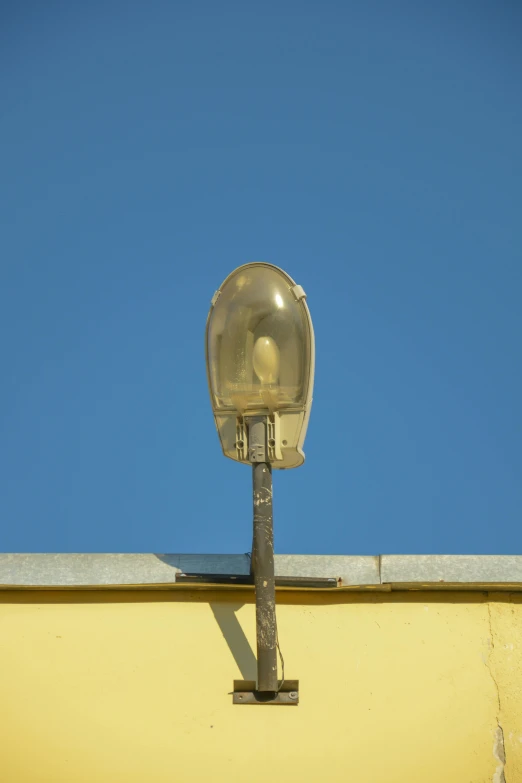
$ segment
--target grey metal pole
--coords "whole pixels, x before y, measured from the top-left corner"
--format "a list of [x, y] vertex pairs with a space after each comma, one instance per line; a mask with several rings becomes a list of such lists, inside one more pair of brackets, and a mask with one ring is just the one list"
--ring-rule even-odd
[[278, 688], [277, 669], [277, 633], [275, 607], [275, 591], [273, 535], [272, 472], [270, 463], [266, 461], [266, 445], [267, 433], [266, 418], [259, 417], [252, 420], [249, 431], [250, 458], [253, 464], [253, 535], [252, 572], [254, 577], [256, 609], [257, 665], [257, 689], [261, 692], [276, 692]]

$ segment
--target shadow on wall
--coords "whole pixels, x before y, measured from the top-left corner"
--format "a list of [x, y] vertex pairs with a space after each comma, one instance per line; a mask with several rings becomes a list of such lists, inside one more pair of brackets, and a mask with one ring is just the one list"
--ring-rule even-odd
[[[209, 604], [215, 619], [241, 673], [244, 680], [255, 680], [257, 675], [256, 657], [245, 635], [237, 617], [236, 612], [244, 605], [243, 603], [215, 602], [210, 601]], [[202, 566], [208, 568], [211, 558], [207, 557], [180, 555], [156, 554], [155, 556], [167, 565], [177, 569], [183, 569], [183, 565], [201, 573]], [[216, 556], [215, 560], [220, 560], [219, 569], [210, 564], [211, 571], [220, 572], [223, 568], [223, 561], [229, 560], [228, 566], [230, 573], [248, 573], [250, 560], [246, 555], [234, 555], [230, 556]]]
[[211, 603], [209, 604], [217, 623], [241, 673], [244, 680], [256, 680], [257, 674], [257, 669], [256, 658], [245, 635], [237, 617], [236, 612], [244, 605], [241, 603], [237, 604], [225, 603]]

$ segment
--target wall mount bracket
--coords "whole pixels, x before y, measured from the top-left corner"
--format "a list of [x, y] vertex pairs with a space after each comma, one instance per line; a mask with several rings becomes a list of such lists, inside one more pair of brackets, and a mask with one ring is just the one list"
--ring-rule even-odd
[[[254, 586], [254, 579], [252, 575], [244, 574], [218, 574], [200, 573], [177, 573], [175, 579], [176, 583], [190, 585], [203, 585], [207, 587], [223, 585], [252, 587]], [[279, 588], [310, 589], [335, 589], [341, 586], [341, 579], [334, 577], [283, 577], [275, 577], [275, 586]]]
[[246, 705], [274, 705], [297, 706], [299, 703], [299, 680], [286, 680], [278, 682], [279, 691], [275, 692], [261, 692], [256, 690], [256, 682], [249, 680], [234, 680], [233, 704]]

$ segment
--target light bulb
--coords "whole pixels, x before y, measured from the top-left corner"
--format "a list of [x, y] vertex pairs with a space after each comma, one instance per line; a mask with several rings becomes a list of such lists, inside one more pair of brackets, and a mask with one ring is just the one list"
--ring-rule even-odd
[[279, 374], [280, 358], [279, 348], [276, 343], [272, 338], [263, 336], [257, 339], [253, 350], [253, 366], [255, 372], [262, 384], [273, 384], [277, 382]]

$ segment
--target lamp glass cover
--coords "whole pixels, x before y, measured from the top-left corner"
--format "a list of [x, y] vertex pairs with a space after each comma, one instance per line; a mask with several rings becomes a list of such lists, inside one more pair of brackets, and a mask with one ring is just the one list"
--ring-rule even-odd
[[311, 344], [310, 329], [304, 303], [297, 300], [292, 291], [293, 281], [277, 268], [266, 264], [250, 264], [239, 268], [227, 278], [209, 318], [207, 344], [210, 387], [215, 410], [236, 410], [240, 412], [259, 409], [271, 411], [305, 406], [309, 380]]

